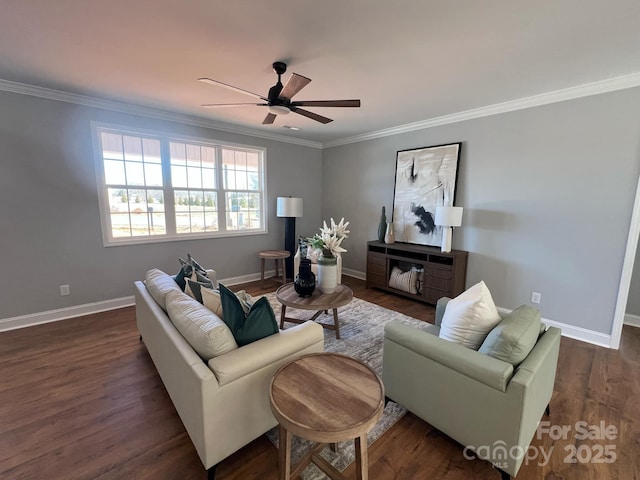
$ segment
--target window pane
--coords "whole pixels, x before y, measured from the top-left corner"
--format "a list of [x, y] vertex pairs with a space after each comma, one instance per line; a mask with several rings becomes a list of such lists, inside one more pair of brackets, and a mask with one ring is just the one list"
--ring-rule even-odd
[[215, 170], [211, 169], [202, 169], [202, 187], [208, 189], [215, 189], [216, 187]]
[[163, 186], [162, 175], [162, 170], [161, 165], [157, 164], [150, 163], [146, 163], [144, 167], [145, 178], [147, 186]]
[[200, 158], [200, 147], [196, 145], [186, 145], [187, 163], [188, 166], [201, 167]]
[[259, 174], [250, 172], [248, 175], [247, 184], [247, 189], [256, 191], [259, 190], [260, 185], [259, 184]]
[[152, 139], [144, 138], [142, 141], [143, 143], [144, 161], [148, 163], [161, 163], [161, 150], [160, 141], [156, 139]]
[[187, 167], [188, 183], [188, 188], [202, 188], [201, 168]]
[[121, 135], [110, 133], [103, 132], [101, 135], [102, 148], [103, 152], [102, 154], [104, 159], [110, 159], [123, 160], [122, 139]]
[[245, 171], [240, 171], [236, 172], [236, 188], [239, 190], [246, 190], [247, 188], [247, 176]]
[[205, 168], [215, 168], [215, 149], [210, 147], [201, 147], [201, 154], [202, 166]]
[[104, 160], [105, 176], [105, 180], [106, 184], [119, 185], [126, 185], [124, 162], [120, 161], [108, 160]]
[[171, 165], [186, 165], [186, 151], [185, 144], [182, 143], [170, 142], [170, 149]]
[[123, 136], [124, 152], [125, 160], [136, 161], [142, 162], [142, 142], [140, 137], [127, 136]]
[[130, 222], [128, 213], [111, 213], [110, 216], [112, 237], [127, 237], [131, 236]]
[[143, 165], [142, 163], [130, 162], [125, 162], [126, 170], [126, 176], [127, 184], [130, 185], [144, 186], [145, 184]]
[[188, 187], [187, 180], [187, 174], [186, 167], [180, 166], [171, 166], [171, 180], [173, 187], [184, 188]]
[[210, 212], [205, 212], [205, 220], [206, 230], [209, 231], [218, 231], [218, 219], [217, 212], [212, 213]]

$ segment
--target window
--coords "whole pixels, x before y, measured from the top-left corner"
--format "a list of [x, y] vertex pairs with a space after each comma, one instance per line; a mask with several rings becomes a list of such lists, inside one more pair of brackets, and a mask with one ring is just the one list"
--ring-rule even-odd
[[192, 238], [265, 233], [264, 149], [224, 144], [121, 129], [93, 124], [98, 162], [98, 178], [103, 234], [106, 245], [174, 240], [178, 238]]

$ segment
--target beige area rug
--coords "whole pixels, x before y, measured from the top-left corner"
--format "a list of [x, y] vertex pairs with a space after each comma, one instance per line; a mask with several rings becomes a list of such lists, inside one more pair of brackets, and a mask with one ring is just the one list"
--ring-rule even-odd
[[[424, 322], [354, 297], [351, 303], [338, 309], [341, 339], [335, 339], [335, 331], [325, 329], [325, 351], [345, 354], [364, 362], [380, 375], [382, 370], [382, 354], [384, 326], [387, 322], [394, 320], [411, 325], [424, 326]], [[368, 445], [374, 442], [406, 413], [406, 408], [390, 401], [386, 406], [381, 419], [368, 434]], [[333, 452], [327, 445], [320, 455], [331, 463], [336, 469], [342, 472], [355, 460], [354, 441], [346, 441], [338, 444], [337, 452]], [[292, 442], [292, 466], [311, 448], [314, 443], [294, 436]], [[319, 480], [330, 478], [312, 464], [303, 471], [301, 476], [303, 480]], [[306, 319], [310, 318], [313, 312], [288, 308], [287, 315], [295, 318]], [[277, 301], [274, 292], [267, 295], [279, 323], [281, 306]], [[278, 427], [267, 432], [268, 439], [278, 448], [279, 444]], [[317, 319], [321, 322], [332, 323], [334, 319], [330, 310], [328, 315], [323, 314]], [[285, 323], [285, 328], [294, 325]]]

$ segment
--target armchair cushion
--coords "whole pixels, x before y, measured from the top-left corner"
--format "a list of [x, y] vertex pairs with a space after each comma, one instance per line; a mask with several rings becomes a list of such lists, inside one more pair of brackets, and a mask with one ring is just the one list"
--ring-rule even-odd
[[522, 305], [507, 315], [488, 335], [480, 347], [479, 352], [510, 363], [516, 367], [528, 356], [538, 339], [541, 327], [540, 312], [536, 309], [526, 305]]
[[442, 320], [440, 338], [461, 344], [474, 350], [478, 349], [489, 332], [500, 322], [501, 318], [494, 303], [488, 288], [483, 281], [481, 281], [453, 299], [448, 302]]

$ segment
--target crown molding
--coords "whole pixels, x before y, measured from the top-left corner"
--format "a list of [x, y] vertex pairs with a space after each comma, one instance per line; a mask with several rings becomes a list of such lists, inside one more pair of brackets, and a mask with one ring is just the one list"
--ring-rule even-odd
[[558, 90], [523, 98], [433, 118], [390, 128], [323, 143], [323, 148], [329, 148], [399, 134], [490, 116], [564, 101], [611, 92], [640, 86], [640, 72], [612, 78]]
[[559, 102], [621, 90], [640, 86], [640, 72], [589, 83], [514, 100], [433, 118], [323, 143], [260, 131], [254, 129], [216, 122], [203, 118], [147, 107], [82, 95], [0, 79], [0, 90], [86, 106], [180, 123], [244, 135], [320, 149], [328, 148], [450, 124]]
[[0, 79], [0, 91], [22, 94], [95, 108], [148, 117], [161, 120], [176, 122], [189, 125], [213, 129], [231, 133], [244, 135], [320, 149], [323, 147], [322, 143], [288, 136], [265, 132], [258, 130], [216, 122], [203, 118], [141, 106], [72, 93]]

